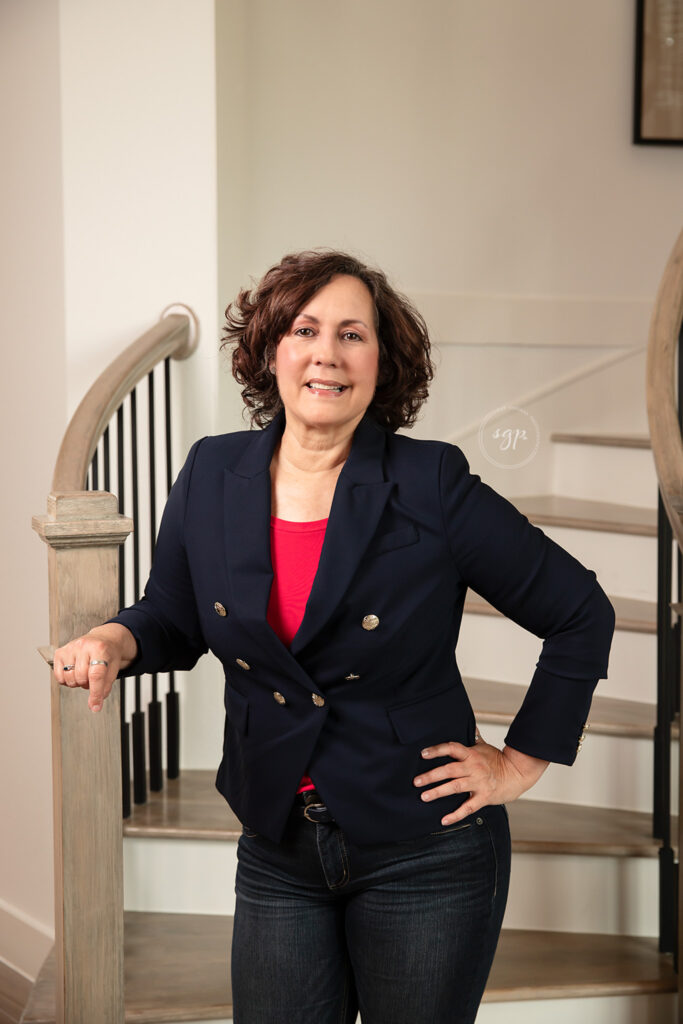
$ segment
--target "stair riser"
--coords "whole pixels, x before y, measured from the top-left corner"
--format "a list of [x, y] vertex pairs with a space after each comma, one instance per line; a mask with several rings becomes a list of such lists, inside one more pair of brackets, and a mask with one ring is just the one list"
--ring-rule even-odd
[[656, 558], [656, 537], [633, 534], [610, 533], [606, 531], [577, 529], [559, 525], [539, 524], [544, 533], [572, 554], [584, 565], [596, 572], [600, 584], [607, 593], [655, 602], [657, 593]]
[[[655, 935], [657, 930], [656, 892], [658, 864], [655, 858], [622, 858], [567, 855], [515, 854], [513, 858], [511, 889], [505, 921], [505, 927], [619, 934]], [[236, 866], [236, 841], [143, 840], [127, 838], [124, 843], [124, 900], [126, 910], [159, 911], [183, 913], [234, 914], [234, 880]]]
[[[542, 640], [512, 621], [500, 616], [468, 613], [464, 616], [457, 648], [457, 662], [463, 676], [518, 683], [527, 686], [531, 679], [542, 648]], [[610, 652], [607, 678], [600, 680], [596, 693], [602, 696], [656, 703], [656, 637], [652, 634], [616, 630]]]
[[[532, 799], [644, 811], [652, 811], [653, 745], [649, 740], [593, 734], [589, 732], [573, 766], [552, 763], [529, 795]], [[485, 740], [499, 747], [503, 747], [507, 726], [483, 724], [479, 727]]]
[[642, 507], [657, 508], [657, 481], [652, 452], [648, 450], [584, 444], [555, 443], [554, 448], [554, 475], [551, 490], [555, 493], [583, 499], [628, 504]]
[[513, 854], [511, 886], [503, 927], [557, 931], [654, 936], [658, 934], [658, 861], [654, 858], [620, 858], [570, 855]]
[[546, 1024], [550, 1021], [555, 1024], [645, 1024], [676, 1024], [676, 997], [672, 994], [590, 998], [488, 1003], [484, 1002], [477, 1016], [477, 1024]]
[[227, 915], [234, 914], [234, 887], [237, 863], [236, 854], [236, 841], [220, 840], [160, 839], [125, 837], [123, 842], [124, 862], [124, 908], [128, 910]]
[[[625, 996], [573, 999], [562, 999], [497, 1003], [483, 1002], [477, 1016], [477, 1024], [548, 1024], [549, 1019], [555, 1024], [613, 1024], [676, 1024], [676, 996], [667, 994], [650, 996]], [[193, 1022], [195, 1024], [233, 1024], [232, 1019]], [[355, 1024], [361, 1024], [359, 1016]]]

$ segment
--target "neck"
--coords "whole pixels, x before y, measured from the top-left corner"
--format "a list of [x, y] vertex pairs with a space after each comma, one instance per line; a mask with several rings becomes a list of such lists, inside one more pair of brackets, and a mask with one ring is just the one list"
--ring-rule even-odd
[[357, 423], [346, 425], [345, 430], [326, 431], [306, 428], [297, 423], [287, 422], [280, 443], [276, 456], [280, 464], [286, 464], [301, 472], [321, 473], [339, 470], [348, 457]]

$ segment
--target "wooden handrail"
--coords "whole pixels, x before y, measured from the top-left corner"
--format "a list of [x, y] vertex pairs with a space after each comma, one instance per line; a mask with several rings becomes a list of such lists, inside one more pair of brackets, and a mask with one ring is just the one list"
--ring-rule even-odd
[[679, 424], [676, 390], [676, 358], [683, 315], [683, 231], [681, 231], [670, 255], [659, 288], [651, 320], [647, 356], [646, 383], [647, 408], [653, 456], [663, 502], [679, 547], [683, 550], [683, 441]]
[[128, 393], [159, 363], [169, 356], [177, 360], [186, 359], [196, 350], [199, 334], [197, 317], [189, 307], [176, 305], [166, 309], [184, 308], [184, 314], [162, 312], [159, 322], [126, 348], [102, 373], [87, 392], [71, 419], [62, 441], [55, 466], [52, 484], [52, 492], [72, 492], [84, 489], [88, 468], [100, 438], [107, 424]]

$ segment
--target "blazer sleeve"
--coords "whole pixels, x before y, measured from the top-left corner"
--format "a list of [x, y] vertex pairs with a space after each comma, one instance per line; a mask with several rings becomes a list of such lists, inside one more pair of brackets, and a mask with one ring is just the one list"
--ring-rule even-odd
[[202, 440], [194, 444], [169, 494], [160, 525], [151, 571], [141, 600], [119, 612], [108, 622], [117, 622], [127, 627], [136, 639], [138, 650], [137, 658], [118, 674], [122, 676], [191, 669], [208, 649], [202, 635], [184, 541], [184, 527], [186, 503], [194, 465]]
[[513, 504], [472, 473], [464, 453], [456, 446], [446, 446], [441, 465], [441, 496], [444, 525], [457, 569], [464, 582], [510, 619], [544, 640], [526, 696], [508, 731], [505, 742], [514, 749], [539, 758], [569, 765], [574, 762], [597, 680], [607, 677], [609, 653], [615, 624], [615, 613], [595, 574], [528, 520]]

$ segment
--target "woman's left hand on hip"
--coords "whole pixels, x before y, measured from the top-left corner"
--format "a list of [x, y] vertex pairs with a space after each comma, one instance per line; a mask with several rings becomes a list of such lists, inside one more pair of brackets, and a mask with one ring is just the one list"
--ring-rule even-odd
[[457, 794], [469, 793], [469, 797], [461, 806], [441, 819], [442, 825], [449, 825], [461, 820], [486, 805], [507, 803], [516, 799], [538, 781], [550, 762], [524, 754], [507, 746], [502, 750], [485, 742], [477, 729], [475, 745], [471, 747], [455, 742], [436, 744], [422, 751], [423, 758], [450, 757], [450, 761], [415, 777], [415, 787], [431, 786], [421, 794], [422, 799], [429, 802]]

